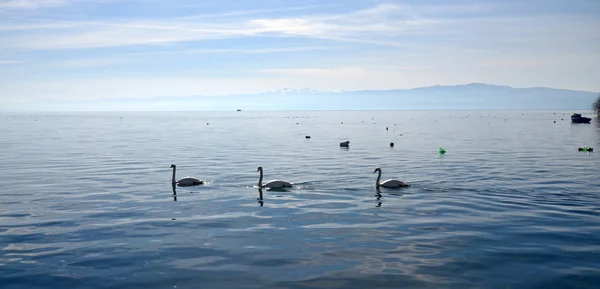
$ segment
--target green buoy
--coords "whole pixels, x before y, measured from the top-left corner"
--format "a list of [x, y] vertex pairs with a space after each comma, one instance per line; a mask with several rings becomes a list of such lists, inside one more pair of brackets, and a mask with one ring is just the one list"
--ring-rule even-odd
[[445, 151], [444, 149], [440, 147], [439, 149], [439, 153], [442, 155], [444, 155], [446, 153], [446, 149]]

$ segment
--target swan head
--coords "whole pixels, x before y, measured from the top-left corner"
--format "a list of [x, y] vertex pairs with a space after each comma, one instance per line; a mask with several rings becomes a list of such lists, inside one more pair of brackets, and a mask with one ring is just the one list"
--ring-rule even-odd
[[380, 168], [376, 168], [373, 173], [380, 172], [381, 172], [381, 169]]
[[176, 168], [176, 166], [177, 165], [173, 164], [169, 167], [172, 168]]
[[262, 166], [260, 166], [257, 168], [257, 172], [260, 171], [264, 170], [263, 169]]

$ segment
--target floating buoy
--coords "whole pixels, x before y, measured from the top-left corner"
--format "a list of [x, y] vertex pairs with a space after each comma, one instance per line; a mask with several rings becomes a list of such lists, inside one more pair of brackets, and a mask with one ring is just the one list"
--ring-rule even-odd
[[388, 127], [386, 127], [386, 131], [388, 131]]
[[578, 151], [589, 152], [593, 152], [593, 148], [591, 147], [587, 146], [583, 148], [578, 148]]
[[444, 155], [446, 153], [446, 149], [445, 151], [444, 149], [440, 147], [439, 149], [439, 153], [442, 155]]
[[392, 142], [391, 141], [389, 145], [391, 146], [389, 147], [394, 147], [394, 143]]
[[312, 137], [310, 136], [305, 136], [306, 139], [310, 139]]
[[351, 142], [348, 141], [344, 141], [346, 142], [341, 142], [340, 145], [340, 147], [349, 147], [349, 143]]

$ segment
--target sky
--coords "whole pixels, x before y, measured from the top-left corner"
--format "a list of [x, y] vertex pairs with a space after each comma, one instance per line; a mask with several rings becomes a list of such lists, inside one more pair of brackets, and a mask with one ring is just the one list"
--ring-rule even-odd
[[405, 1], [353, 0], [173, 0], [0, 0], [0, 106], [32, 105], [41, 101], [72, 101], [77, 100], [258, 93], [287, 87], [323, 90], [352, 90], [410, 88], [437, 85], [452, 85], [476, 82], [523, 87], [549, 87], [600, 92], [600, 0], [497, 0], [481, 1], [409, 0]]

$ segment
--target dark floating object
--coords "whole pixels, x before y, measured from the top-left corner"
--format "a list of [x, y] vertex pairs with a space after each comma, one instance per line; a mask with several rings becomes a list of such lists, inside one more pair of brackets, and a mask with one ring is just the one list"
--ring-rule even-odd
[[578, 151], [589, 152], [593, 152], [593, 148], [591, 147], [587, 146], [583, 148], [578, 148]]
[[571, 115], [571, 119], [572, 123], [590, 123], [591, 119], [591, 118], [586, 117], [582, 117], [582, 115], [578, 113], [575, 113]]
[[392, 142], [391, 141], [389, 145], [391, 146], [389, 147], [394, 147], [394, 143]]
[[349, 145], [350, 141], [344, 141], [346, 142], [341, 142], [340, 145], [340, 147], [349, 147]]
[[306, 139], [311, 139], [311, 136], [305, 136]]
[[386, 131], [388, 131], [388, 127], [386, 127]]
[[553, 122], [556, 123], [556, 121]]
[[206, 124], [209, 125], [209, 123]]

